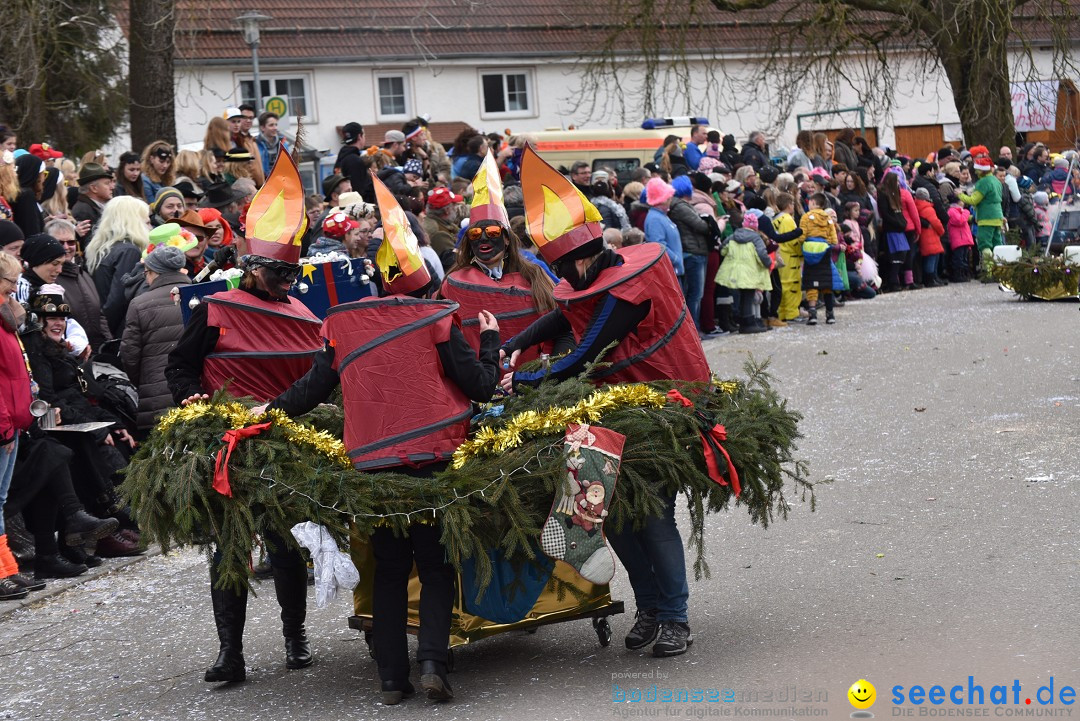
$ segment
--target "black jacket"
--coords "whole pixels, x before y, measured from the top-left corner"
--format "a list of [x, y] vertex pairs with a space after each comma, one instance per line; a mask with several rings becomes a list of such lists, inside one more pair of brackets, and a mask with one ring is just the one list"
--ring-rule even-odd
[[[564, 380], [581, 374], [589, 363], [594, 363], [608, 347], [619, 342], [635, 330], [647, 316], [650, 309], [650, 301], [636, 305], [617, 298], [606, 292], [599, 302], [597, 317], [604, 320], [594, 319], [581, 337], [590, 339], [589, 344], [579, 345], [570, 352], [560, 357], [546, 370], [514, 372], [514, 387], [521, 384], [535, 386], [548, 377], [558, 380]], [[531, 347], [550, 340], [573, 337], [571, 325], [561, 311], [557, 309], [544, 315], [504, 345], [503, 349], [508, 357], [515, 351]], [[591, 266], [586, 277], [596, 277], [603, 269], [621, 264], [623, 260], [615, 251], [608, 249]], [[557, 342], [553, 355], [559, 356], [564, 350]], [[600, 328], [592, 328], [599, 321]]]
[[84, 235], [78, 235], [77, 238], [81, 248], [85, 248], [87, 244], [92, 238], [103, 211], [103, 207], [99, 205], [85, 195], [80, 193], [77, 201], [70, 210], [77, 223], [86, 220], [91, 220], [91, 229]]
[[340, 149], [337, 158], [336, 165], [343, 176], [349, 178], [353, 190], [361, 194], [364, 200], [369, 203], [375, 203], [374, 187], [369, 175], [370, 163], [366, 157], [362, 155], [360, 150], [354, 146], [346, 145]]
[[757, 172], [763, 167], [770, 163], [769, 155], [754, 143], [748, 142], [742, 146], [741, 163], [752, 166]]
[[916, 173], [915, 177], [912, 182], [912, 193], [921, 188], [927, 189], [931, 201], [934, 207], [935, 214], [943, 227], [948, 228], [948, 211], [947, 206], [941, 196], [939, 186], [936, 180], [932, 179], [921, 173]]

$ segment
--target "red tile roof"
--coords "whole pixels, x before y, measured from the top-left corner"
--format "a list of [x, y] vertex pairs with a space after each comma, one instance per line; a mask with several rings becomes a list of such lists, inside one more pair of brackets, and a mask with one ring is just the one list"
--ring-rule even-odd
[[[349, 2], [342, 0], [177, 0], [177, 52], [179, 60], [201, 64], [246, 62], [251, 53], [232, 18], [253, 9], [273, 17], [261, 27], [260, 60], [267, 65], [350, 61], [387, 62], [391, 61], [430, 62], [452, 58], [575, 57], [596, 49], [609, 32], [601, 4], [570, 0], [484, 0], [364, 0]], [[778, 23], [797, 24], [812, 12], [814, 3], [803, 0], [780, 0], [767, 8], [733, 13], [719, 11], [699, 2], [700, 16], [687, 33], [686, 46], [688, 50], [734, 52], [760, 50], [761, 37]], [[1046, 24], [1018, 19], [1033, 37], [1049, 37]], [[119, 23], [126, 29], [127, 1], [114, 0]], [[616, 48], [638, 52], [637, 39], [625, 34]], [[895, 20], [885, 15], [876, 18], [860, 12], [859, 18], [884, 27]], [[1080, 8], [1080, 0], [1064, 0], [1076, 13]]]

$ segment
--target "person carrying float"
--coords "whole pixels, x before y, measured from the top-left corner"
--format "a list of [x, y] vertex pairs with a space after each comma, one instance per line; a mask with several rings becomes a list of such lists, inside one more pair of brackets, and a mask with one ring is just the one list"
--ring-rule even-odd
[[[494, 156], [488, 152], [473, 180], [473, 197], [468, 225], [455, 261], [441, 287], [440, 296], [459, 303], [464, 335], [474, 348], [479, 349], [479, 329], [476, 315], [479, 310], [486, 309], [493, 313], [504, 337], [510, 337], [525, 329], [541, 316], [555, 309], [552, 282], [540, 267], [522, 257], [520, 241], [511, 230], [503, 199], [502, 182]], [[518, 360], [523, 363], [536, 357], [536, 350], [531, 348]], [[556, 354], [569, 348], [569, 337], [564, 337], [563, 346], [553, 348]]]
[[[546, 378], [564, 379], [576, 376], [603, 354], [604, 365], [593, 371], [594, 382], [605, 384], [673, 379], [706, 382], [711, 380], [710, 370], [671, 263], [660, 245], [648, 243], [614, 250], [604, 248], [600, 213], [569, 181], [527, 147], [523, 153], [522, 178], [527, 227], [543, 258], [562, 279], [553, 293], [558, 307], [509, 340], [502, 348], [515, 368], [523, 350], [571, 331], [578, 346], [571, 353], [554, 361], [549, 369], [532, 372], [517, 371], [503, 379], [503, 389], [538, 384]], [[635, 651], [652, 645], [655, 657], [683, 654], [693, 640], [688, 623], [688, 589], [682, 542], [674, 517], [675, 494], [666, 497], [663, 515], [639, 520], [637, 531], [628, 524], [619, 532], [608, 532], [607, 538], [626, 569], [634, 591], [637, 610], [635, 624], [624, 640], [627, 648]]]
[[[222, 388], [236, 398], [249, 396], [263, 402], [275, 397], [308, 371], [321, 347], [320, 320], [288, 292], [300, 271], [300, 246], [306, 227], [303, 186], [295, 163], [289, 152], [280, 152], [270, 176], [253, 200], [247, 214], [247, 237], [238, 242], [244, 273], [237, 288], [209, 295], [195, 308], [179, 342], [169, 356], [165, 374], [174, 401], [181, 405], [208, 400], [211, 394]], [[307, 566], [296, 544], [273, 534], [265, 535], [282, 622], [288, 670], [308, 667], [314, 662], [305, 631], [307, 585]], [[239, 592], [219, 587], [218, 554], [210, 568], [212, 600], [220, 645], [218, 658], [203, 676], [207, 682], [237, 682], [246, 680], [242, 641], [246, 617], [247, 588]], [[215, 478], [215, 488], [229, 495], [228, 483]]]
[[[369, 474], [389, 471], [426, 478], [446, 468], [458, 446], [466, 439], [474, 402], [489, 401], [499, 380], [499, 325], [492, 314], [482, 309], [477, 314], [479, 353], [465, 340], [454, 301], [427, 299], [435, 286], [420, 254], [418, 242], [399, 203], [378, 178], [372, 176], [385, 237], [376, 257], [386, 295], [335, 306], [329, 312], [321, 332], [325, 341], [309, 373], [266, 406], [294, 416], [304, 414], [328, 398], [341, 385], [345, 418], [344, 443], [356, 468]], [[440, 543], [440, 526], [425, 519], [410, 526], [407, 537], [396, 536], [389, 527], [376, 528], [370, 537], [374, 555], [373, 639], [384, 704], [394, 705], [413, 693], [406, 637], [409, 577], [415, 562], [421, 584], [418, 658], [421, 686], [430, 700], [445, 701], [454, 696], [446, 675], [455, 574]]]

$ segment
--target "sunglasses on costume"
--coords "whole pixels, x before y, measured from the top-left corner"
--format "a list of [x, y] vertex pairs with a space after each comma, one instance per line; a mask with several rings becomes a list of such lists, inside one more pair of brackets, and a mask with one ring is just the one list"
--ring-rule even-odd
[[71, 310], [70, 305], [66, 304], [58, 304], [48, 303], [34, 309], [39, 312], [50, 313], [66, 313], [70, 314]]
[[166, 151], [159, 151], [154, 153], [153, 152], [153, 156], [158, 158], [162, 160], [171, 160], [173, 157], [173, 153]]
[[466, 238], [471, 241], [475, 241], [485, 237], [489, 239], [497, 239], [502, 237], [503, 233], [502, 227], [497, 225], [482, 227], [475, 227], [469, 228], [466, 232]]

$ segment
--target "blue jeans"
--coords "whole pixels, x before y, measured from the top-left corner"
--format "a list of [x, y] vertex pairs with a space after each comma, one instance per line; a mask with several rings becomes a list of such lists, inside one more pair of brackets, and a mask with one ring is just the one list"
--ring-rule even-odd
[[938, 265], [941, 254], [923, 256], [923, 277], [924, 283], [928, 281], [932, 281], [937, 279], [937, 273]]
[[10, 445], [0, 450], [0, 535], [6, 534], [4, 523], [2, 510], [8, 495], [12, 479], [17, 454], [18, 444], [18, 434]]
[[704, 289], [706, 267], [708, 262], [708, 256], [685, 253], [683, 258], [685, 271], [681, 283], [684, 297], [695, 326], [700, 332], [700, 310]]
[[643, 528], [637, 531], [633, 530], [632, 519], [627, 519], [620, 533], [608, 533], [606, 537], [625, 568], [634, 592], [637, 609], [642, 611], [656, 609], [658, 620], [687, 622], [687, 603], [689, 594], [682, 540], [674, 518], [675, 498], [674, 494], [666, 499], [663, 515], [648, 518]]

